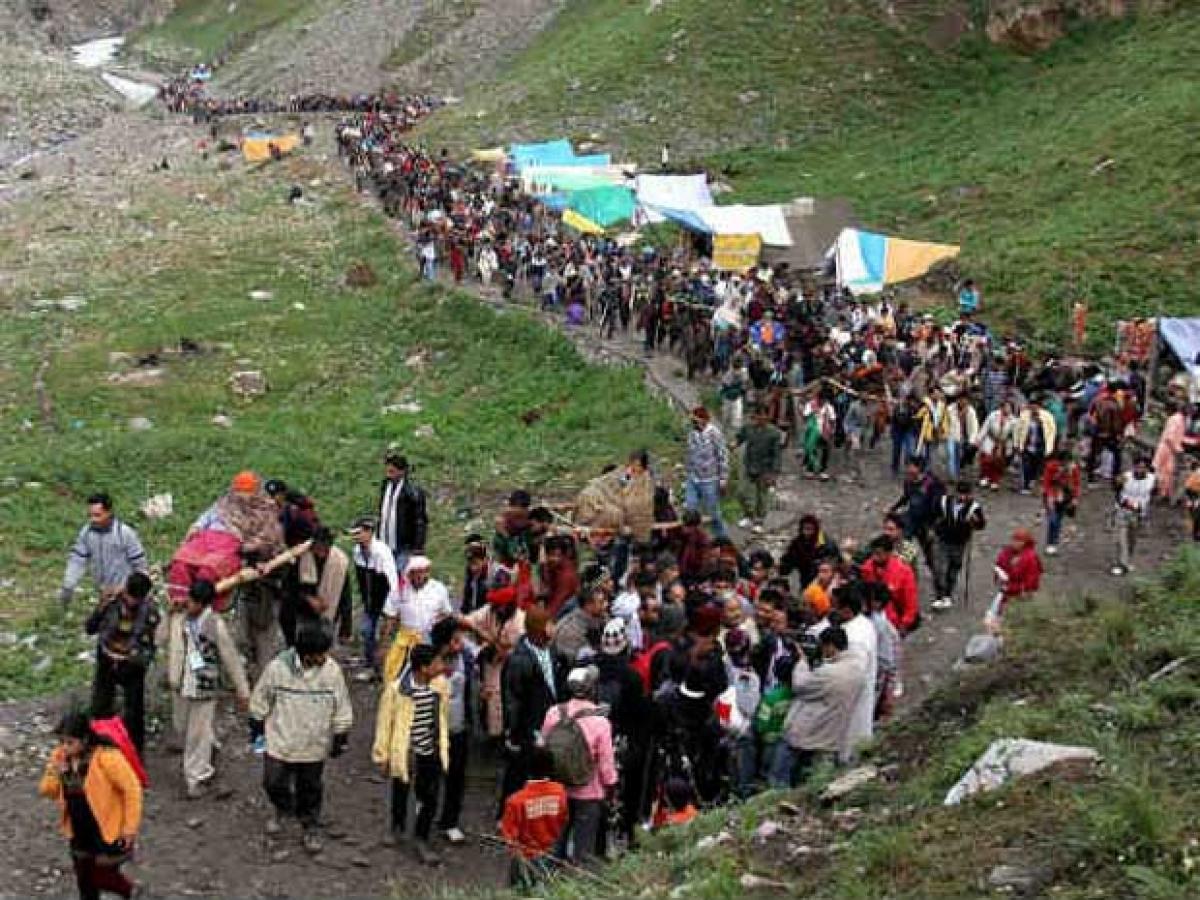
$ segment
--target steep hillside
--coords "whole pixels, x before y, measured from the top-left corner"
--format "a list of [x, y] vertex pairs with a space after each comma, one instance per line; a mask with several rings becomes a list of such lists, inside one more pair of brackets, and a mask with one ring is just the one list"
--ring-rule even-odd
[[284, 0], [179, 0], [173, 12], [158, 24], [137, 34], [135, 44], [149, 56], [174, 65], [227, 56], [227, 64], [218, 75], [218, 86], [223, 90], [265, 93], [372, 91], [391, 82], [403, 87], [455, 91], [487, 77], [505, 59], [531, 41], [554, 14], [563, 0]]
[[899, 121], [916, 100], [913, 91], [943, 75], [952, 61], [931, 49], [937, 30], [957, 5], [953, 0], [928, 0], [894, 5], [903, 12], [889, 15], [884, 4], [869, 0], [803, 0], [778, 4], [741, 0], [651, 0], [574, 0], [532, 46], [490, 81], [467, 93], [466, 102], [433, 126], [436, 134], [487, 144], [513, 136], [534, 137], [551, 131], [584, 137], [598, 131], [603, 139], [630, 150], [648, 152], [666, 140], [685, 152], [700, 153], [722, 148], [760, 145], [848, 128], [862, 121]]
[[810, 140], [788, 152], [753, 150], [728, 154], [715, 161], [733, 172], [739, 199], [781, 199], [799, 194], [849, 196], [864, 223], [916, 237], [957, 242], [963, 246], [962, 266], [981, 280], [990, 296], [991, 310], [1027, 336], [1034, 334], [1053, 345], [1065, 331], [1068, 305], [1078, 299], [1090, 304], [1089, 337], [1093, 347], [1110, 346], [1112, 320], [1136, 314], [1195, 314], [1200, 308], [1200, 189], [1194, 176], [1200, 165], [1195, 136], [1200, 130], [1200, 69], [1195, 64], [1200, 38], [1200, 7], [1170, 16], [1084, 27], [1045, 53], [1029, 60], [988, 51], [964, 64], [960, 75], [926, 91], [922, 104], [895, 123], [880, 121]]

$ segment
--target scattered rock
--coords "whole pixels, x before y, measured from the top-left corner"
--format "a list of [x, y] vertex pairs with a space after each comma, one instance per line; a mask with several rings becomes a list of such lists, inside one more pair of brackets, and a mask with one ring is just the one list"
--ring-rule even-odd
[[404, 414], [419, 414], [423, 408], [419, 401], [403, 401], [402, 402], [391, 404], [382, 408], [380, 413], [387, 414], [399, 413]]
[[784, 830], [779, 822], [772, 820], [765, 820], [754, 830], [754, 838], [759, 841], [765, 842], [781, 833]]
[[431, 438], [435, 436], [435, 431], [432, 425], [426, 424], [414, 429], [414, 436], [418, 438]]
[[1001, 642], [997, 636], [989, 634], [979, 634], [972, 636], [968, 641], [963, 656], [964, 663], [973, 665], [989, 663], [997, 659], [1001, 652]]
[[146, 368], [124, 373], [111, 373], [107, 378], [108, 383], [117, 385], [137, 387], [147, 387], [156, 386], [162, 383], [165, 372], [162, 368]]
[[133, 417], [128, 422], [128, 428], [133, 431], [146, 431], [153, 428], [153, 424], [151, 420], [145, 417]]
[[291, 855], [290, 851], [286, 849], [281, 849], [274, 852], [271, 857], [272, 861], [278, 863], [286, 861]]
[[822, 791], [820, 798], [824, 803], [829, 804], [837, 801], [847, 796], [865, 784], [876, 779], [879, 774], [878, 768], [873, 765], [866, 765], [852, 770], [835, 779]]
[[273, 298], [273, 292], [268, 290], [253, 290], [249, 292], [249, 298], [258, 301], [267, 301]]
[[363, 868], [369, 868], [371, 864], [370, 860], [366, 857], [361, 855], [357, 855], [351, 858], [351, 864], [356, 867]]
[[1094, 748], [1070, 746], [1024, 739], [1001, 739], [993, 742], [946, 795], [944, 805], [956, 805], [964, 799], [977, 793], [994, 791], [1014, 778], [1034, 774], [1051, 767], [1066, 766], [1083, 767], [1090, 771], [1101, 757]]
[[377, 283], [378, 279], [373, 269], [366, 263], [362, 261], [355, 261], [348, 267], [345, 277], [345, 282], [348, 287], [359, 289], [372, 287]]
[[173, 496], [169, 493], [153, 495], [143, 502], [140, 507], [141, 512], [148, 518], [154, 520], [165, 519], [173, 514]]
[[743, 105], [748, 105], [754, 102], [760, 97], [760, 93], [755, 90], [749, 90], [737, 94], [739, 102]]
[[76, 295], [69, 295], [60, 299], [57, 304], [60, 309], [66, 312], [74, 312], [84, 308], [87, 304], [86, 299]]
[[703, 852], [718, 846], [726, 844], [733, 840], [732, 834], [725, 830], [723, 830], [714, 835], [706, 835], [699, 840], [696, 845], [697, 850]]
[[0, 646], [15, 646], [18, 642], [19, 638], [17, 634], [9, 631], [0, 632]]
[[235, 372], [230, 376], [230, 384], [234, 393], [241, 398], [250, 398], [263, 395], [268, 391], [268, 385], [265, 375], [260, 370], [244, 370]]
[[198, 829], [204, 822], [204, 818], [196, 816], [198, 817], [191, 817], [186, 820], [186, 826], [190, 829]]
[[233, 420], [229, 416], [222, 414], [217, 414], [212, 417], [211, 422], [215, 426], [228, 429], [233, 427]]
[[791, 887], [785, 882], [766, 878], [747, 872], [742, 875], [740, 879], [740, 883], [742, 887], [748, 890], [770, 889], [783, 890], [787, 890]]
[[778, 805], [779, 812], [783, 815], [791, 817], [798, 817], [803, 815], [803, 810], [799, 805], [787, 800], [781, 800]]
[[1044, 867], [1030, 867], [1019, 865], [996, 865], [989, 874], [987, 881], [989, 887], [995, 890], [1010, 892], [1022, 895], [1031, 895], [1037, 892], [1048, 879], [1050, 874]]

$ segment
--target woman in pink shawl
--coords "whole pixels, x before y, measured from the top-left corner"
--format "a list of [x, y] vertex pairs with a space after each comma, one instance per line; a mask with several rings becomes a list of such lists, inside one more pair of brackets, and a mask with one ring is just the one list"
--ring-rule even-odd
[[1168, 501], [1173, 498], [1177, 464], [1185, 448], [1186, 428], [1186, 420], [1181, 408], [1172, 402], [1168, 407], [1168, 413], [1158, 445], [1153, 458], [1153, 468], [1157, 478], [1157, 486], [1160, 497]]

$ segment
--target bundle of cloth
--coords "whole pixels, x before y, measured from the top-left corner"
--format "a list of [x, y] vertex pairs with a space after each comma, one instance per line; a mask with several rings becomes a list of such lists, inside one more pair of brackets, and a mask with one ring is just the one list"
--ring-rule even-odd
[[[254, 472], [242, 471], [233, 478], [229, 490], [196, 520], [173, 557], [168, 569], [168, 597], [173, 604], [183, 604], [194, 581], [209, 580], [215, 585], [240, 571], [244, 565], [268, 561], [286, 549], [278, 505], [262, 490], [261, 480]], [[213, 607], [222, 612], [229, 606], [229, 591], [218, 595]]]
[[576, 499], [574, 513], [574, 524], [600, 531], [606, 531], [618, 534], [628, 527], [637, 542], [649, 542], [654, 521], [654, 483], [652, 475], [647, 471], [633, 471], [627, 468], [620, 468], [596, 477], [587, 483]]

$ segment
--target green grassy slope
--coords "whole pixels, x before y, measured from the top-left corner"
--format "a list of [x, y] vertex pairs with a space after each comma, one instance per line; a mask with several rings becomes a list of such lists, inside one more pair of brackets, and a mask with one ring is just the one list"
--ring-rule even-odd
[[238, 0], [232, 11], [228, 0], [179, 0], [170, 14], [159, 24], [143, 29], [135, 35], [132, 43], [134, 47], [161, 61], [184, 65], [211, 60], [223, 52], [235, 51], [250, 43], [257, 34], [279, 27], [301, 17], [314, 6], [314, 0]]
[[[551, 900], [632, 897], [742, 898], [799, 897], [827, 900], [970, 898], [1012, 895], [987, 884], [997, 866], [1015, 866], [1033, 877], [1032, 897], [1172, 900], [1200, 896], [1200, 767], [1193, 749], [1200, 738], [1200, 667], [1194, 654], [1200, 642], [1200, 552], [1188, 549], [1155, 580], [1138, 586], [1121, 599], [1045, 598], [1010, 610], [1012, 633], [1002, 661], [951, 680], [904, 722], [885, 731], [869, 759], [889, 773], [828, 807], [817, 799], [833, 773], [819, 769], [806, 789], [761, 795], [742, 806], [711, 812], [683, 829], [672, 829], [652, 838], [642, 852], [601, 871], [599, 879], [563, 879], [542, 894]], [[994, 739], [1020, 737], [1096, 748], [1104, 760], [1096, 773], [1034, 775], [952, 807], [941, 806], [947, 791]], [[770, 838], [755, 833], [769, 819], [783, 829]], [[1165, 664], [1182, 659], [1187, 661], [1168, 675], [1151, 679]]]
[[987, 75], [960, 78], [927, 93], [925, 103], [899, 127], [883, 122], [813, 141], [791, 152], [745, 151], [720, 160], [741, 173], [735, 180], [739, 198], [766, 199], [806, 194], [850, 196], [864, 223], [917, 238], [962, 243], [962, 266], [981, 280], [997, 308], [1026, 334], [1032, 329], [1051, 341], [1063, 331], [1068, 302], [1080, 299], [1091, 303], [1094, 342], [1107, 344], [1111, 319], [1138, 313], [1195, 314], [1200, 308], [1200, 189], [1194, 176], [1200, 169], [1200, 74], [1194, 49], [1200, 45], [1200, 7], [1173, 16], [1083, 29], [1035, 60], [1016, 60], [990, 52], [977, 62]]
[[[514, 311], [500, 315], [470, 296], [419, 283], [389, 224], [354, 200], [341, 177], [315, 190], [319, 205], [290, 207], [283, 202], [288, 185], [330, 176], [326, 167], [297, 157], [280, 166], [220, 172], [179, 163], [170, 173], [142, 179], [136, 195], [116, 218], [105, 201], [82, 206], [66, 193], [7, 209], [0, 268], [17, 276], [0, 289], [7, 325], [0, 335], [0, 407], [9, 426], [0, 431], [0, 630], [47, 626], [67, 547], [83, 516], [83, 499], [96, 488], [112, 491], [121, 514], [141, 528], [155, 562], [165, 562], [195, 515], [224, 490], [232, 473], [246, 467], [293, 482], [316, 497], [322, 517], [337, 528], [374, 506], [384, 447], [396, 442], [408, 455], [432, 502], [432, 555], [443, 579], [461, 578], [461, 539], [467, 526], [488, 530], [500, 498], [515, 486], [565, 499], [603, 466], [644, 445], [657, 454], [674, 450], [679, 424], [670, 408], [644, 391], [638, 369], [588, 366], [565, 338]], [[78, 676], [72, 665], [78, 622], [54, 643], [51, 673], [31, 672], [29, 655], [0, 665], [0, 698], [46, 690]], [[129, 371], [110, 352], [142, 354], [174, 345], [184, 336], [212, 350], [198, 358], [164, 359], [161, 386], [133, 387], [110, 383], [107, 376]], [[237, 401], [226, 382], [238, 369], [261, 369], [270, 383], [268, 395], [252, 401]], [[176, 514], [160, 522], [143, 522], [136, 505], [160, 491], [173, 494]], [[56, 431], [45, 428], [32, 385], [43, 358]], [[379, 284], [360, 290], [345, 287], [343, 275], [355, 259], [368, 263]], [[77, 313], [37, 307], [67, 295], [87, 300]], [[420, 414], [382, 411], [404, 400], [421, 404]], [[131, 431], [128, 422], [139, 415], [154, 423], [149, 431]], [[233, 418], [231, 429], [211, 423], [218, 412]], [[250, 298], [259, 289], [272, 292], [270, 300]]]
[[888, 23], [876, 3], [807, 1], [789, 4], [670, 2], [647, 14], [645, 4], [605, 0], [572, 5], [501, 77], [428, 125], [429, 140], [459, 147], [568, 135], [580, 141], [597, 132], [605, 143], [652, 163], [662, 140], [673, 142], [677, 156], [725, 169], [736, 190], [728, 200], [787, 200], [796, 195], [847, 196], [869, 227], [917, 238], [963, 244], [963, 266], [982, 281], [992, 310], [1021, 332], [1059, 340], [1069, 300], [1090, 301], [1094, 344], [1108, 343], [1112, 317], [1163, 310], [1179, 313], [1200, 309], [1200, 246], [1197, 233], [1200, 93], [1194, 48], [1200, 44], [1200, 7], [1183, 5], [1175, 13], [1080, 27], [1053, 49], [1030, 60], [968, 38], [956, 48], [938, 54], [923, 43], [936, 17], [953, 3], [899, 4], [902, 27]]
[[479, 85], [457, 108], [432, 124], [431, 133], [463, 144], [567, 134], [585, 139], [593, 130], [627, 150], [651, 152], [664, 140], [692, 150], [771, 143], [777, 136], [814, 133], [861, 121], [897, 121], [911, 99], [912, 86], [941, 70], [942, 63], [917, 37], [934, 14], [953, 5], [953, 0], [930, 0], [914, 5], [905, 30], [886, 24], [879, 4], [865, 0], [800, 0], [769, 4], [754, 0], [666, 0], [650, 12], [645, 0], [571, 0], [551, 25], [491, 83]]

